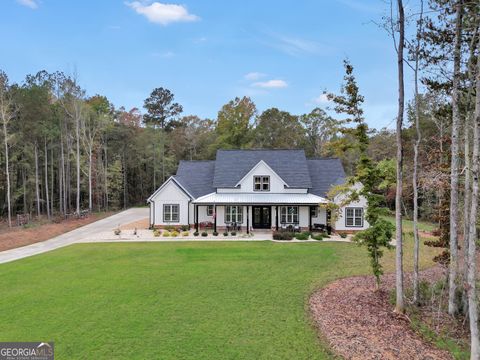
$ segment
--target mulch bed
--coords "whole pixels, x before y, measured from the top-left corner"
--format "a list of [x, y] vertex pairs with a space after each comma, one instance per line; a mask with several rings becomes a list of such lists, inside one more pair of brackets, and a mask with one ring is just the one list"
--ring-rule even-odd
[[[309, 304], [311, 313], [315, 324], [321, 333], [322, 338], [328, 342], [335, 353], [347, 359], [448, 359], [454, 359], [447, 351], [438, 349], [424, 340], [411, 329], [408, 317], [394, 312], [390, 299], [390, 291], [395, 285], [395, 274], [389, 274], [382, 277], [382, 284], [379, 291], [374, 290], [375, 282], [372, 276], [346, 278], [334, 282], [316, 292], [311, 296]], [[443, 272], [440, 266], [421, 272], [421, 279], [429, 281], [435, 281], [441, 278]], [[411, 280], [406, 276], [405, 285]]]

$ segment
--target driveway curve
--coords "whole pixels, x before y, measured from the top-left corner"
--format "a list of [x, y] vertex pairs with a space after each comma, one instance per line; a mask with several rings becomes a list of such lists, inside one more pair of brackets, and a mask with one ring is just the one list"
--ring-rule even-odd
[[36, 243], [26, 246], [0, 252], [0, 263], [5, 263], [46, 252], [82, 241], [101, 232], [113, 230], [117, 227], [146, 218], [148, 218], [148, 208], [132, 208], [111, 216], [81, 227], [71, 231], [45, 241]]

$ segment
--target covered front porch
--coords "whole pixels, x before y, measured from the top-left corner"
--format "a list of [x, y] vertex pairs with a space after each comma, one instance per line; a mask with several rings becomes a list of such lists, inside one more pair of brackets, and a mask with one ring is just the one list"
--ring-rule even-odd
[[315, 195], [306, 193], [296, 194], [249, 194], [213, 193], [193, 201], [194, 226], [197, 232], [208, 225], [214, 232], [224, 231], [245, 231], [248, 235], [251, 231], [268, 230], [311, 231], [316, 230], [330, 230], [328, 211], [321, 205], [329, 202], [325, 199]]

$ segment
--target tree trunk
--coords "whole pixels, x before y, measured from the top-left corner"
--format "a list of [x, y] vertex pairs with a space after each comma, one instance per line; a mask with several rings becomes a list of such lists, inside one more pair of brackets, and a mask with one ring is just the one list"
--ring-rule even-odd
[[397, 145], [396, 162], [397, 166], [396, 185], [395, 213], [396, 225], [396, 303], [395, 312], [404, 313], [403, 255], [403, 242], [401, 205], [402, 197], [403, 167], [402, 133], [404, 109], [404, 75], [403, 60], [404, 38], [404, 30], [405, 24], [403, 3], [402, 0], [397, 0], [398, 8], [399, 32], [399, 40], [397, 52], [398, 80], [398, 112], [396, 126], [396, 139]]
[[37, 142], [35, 142], [34, 147], [35, 167], [35, 179], [36, 197], [37, 217], [41, 216], [40, 215], [40, 203], [39, 178], [38, 159], [38, 147]]
[[80, 133], [79, 129], [80, 125], [80, 120], [79, 115], [77, 115], [76, 122], [76, 131], [75, 129], [76, 135], [76, 181], [77, 188], [76, 191], [76, 211], [78, 217], [80, 213]]
[[[467, 274], [467, 290], [471, 343], [471, 360], [476, 360], [480, 359], [480, 337], [478, 323], [478, 309], [476, 289], [476, 249], [477, 231], [476, 227], [478, 210], [479, 194], [480, 158], [479, 160], [480, 146], [480, 61], [477, 61], [476, 86], [475, 116], [474, 129], [472, 176], [472, 186], [471, 205], [469, 226], [468, 249], [468, 254], [467, 259], [468, 263]], [[477, 47], [480, 47], [480, 39]]]
[[414, 304], [418, 304], [419, 296], [419, 243], [420, 243], [418, 231], [418, 162], [419, 148], [421, 141], [420, 118], [419, 93], [418, 84], [419, 61], [420, 41], [422, 32], [423, 22], [423, 0], [421, 2], [421, 9], [417, 35], [417, 40], [415, 52], [414, 84], [415, 86], [415, 120], [416, 138], [414, 146], [413, 180], [412, 178], [414, 195], [413, 202], [413, 221], [414, 243], [414, 262], [413, 285], [413, 300]]
[[465, 280], [467, 279], [467, 265], [466, 256], [468, 247], [469, 227], [470, 210], [471, 196], [471, 173], [472, 169], [471, 167], [470, 144], [470, 137], [469, 135], [470, 131], [469, 126], [471, 118], [467, 115], [465, 119], [464, 132], [464, 151], [465, 173], [464, 198], [464, 219], [463, 238], [464, 268], [462, 272]]
[[88, 151], [89, 151], [88, 156], [88, 171], [89, 199], [89, 210], [91, 213], [92, 209], [92, 148], [90, 147]]
[[127, 172], [125, 154], [125, 149], [123, 152], [123, 208], [126, 209], [127, 207]]
[[44, 163], [44, 170], [45, 187], [44, 185], [46, 200], [46, 206], [47, 216], [49, 220], [51, 218], [50, 209], [49, 193], [48, 180], [48, 158], [47, 141], [45, 137], [44, 142], [44, 158], [45, 156]]
[[60, 200], [62, 203], [61, 207], [62, 209], [61, 211], [63, 215], [66, 215], [67, 211], [66, 200], [66, 185], [65, 166], [65, 162], [64, 147], [63, 136], [61, 136], [61, 140], [60, 144], [61, 148], [60, 150], [61, 152], [60, 156], [61, 180], [60, 178], [61, 183], [60, 186], [62, 187], [61, 192]]
[[30, 211], [27, 211], [27, 193], [26, 178], [26, 174], [25, 167], [22, 167], [22, 177], [23, 195], [23, 213], [25, 214]]
[[108, 204], [109, 200], [108, 189], [108, 166], [107, 147], [107, 140], [105, 137], [104, 146], [105, 164], [104, 163], [105, 190], [105, 210], [108, 211]]
[[[154, 141], [153, 146], [153, 191], [156, 191], [157, 187], [156, 182], [156, 147], [155, 145], [156, 141]], [[155, 131], [155, 128], [154, 129]]]
[[54, 163], [53, 158], [54, 160], [54, 154], [53, 147], [51, 148], [50, 157], [50, 185], [51, 183], [50, 189], [51, 193], [50, 194], [50, 211], [52, 217], [54, 213]]
[[7, 206], [8, 226], [10, 227], [12, 226], [11, 213], [11, 194], [10, 183], [9, 160], [8, 137], [6, 114], [2, 120], [3, 128], [4, 139], [5, 159], [5, 171], [7, 186]]
[[[58, 190], [59, 198], [59, 210], [62, 215], [64, 215], [63, 202], [63, 169], [62, 162], [61, 157], [62, 159], [62, 154], [59, 154], [58, 173], [58, 178], [59, 192]], [[62, 148], [61, 152], [63, 150]]]
[[463, 8], [462, 5], [462, 0], [457, 0], [456, 7], [456, 21], [455, 32], [453, 81], [452, 100], [452, 124], [451, 147], [451, 183], [450, 206], [450, 250], [449, 281], [448, 313], [453, 316], [457, 310], [457, 305], [455, 300], [458, 264], [458, 190], [459, 186], [458, 184], [459, 176], [458, 172], [459, 160], [459, 128], [460, 124], [459, 95], [460, 69], [461, 53], [462, 15]]

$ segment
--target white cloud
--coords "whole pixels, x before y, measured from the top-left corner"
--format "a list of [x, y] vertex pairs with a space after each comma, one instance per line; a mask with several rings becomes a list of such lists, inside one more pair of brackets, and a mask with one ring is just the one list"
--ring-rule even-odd
[[275, 48], [289, 55], [294, 56], [300, 56], [306, 54], [324, 55], [333, 53], [336, 50], [330, 46], [318, 42], [296, 37], [273, 33], [268, 34], [272, 38], [268, 41], [263, 41], [267, 46]]
[[17, 0], [18, 3], [24, 6], [28, 7], [32, 9], [36, 9], [38, 8], [38, 4], [36, 0]]
[[327, 94], [323, 93], [321, 94], [312, 101], [317, 104], [326, 104], [330, 102], [330, 100], [328, 98]]
[[158, 2], [154, 2], [148, 5], [148, 3], [144, 1], [134, 1], [124, 3], [139, 14], [144, 16], [151, 22], [160, 24], [165, 26], [174, 22], [189, 22], [199, 20], [198, 16], [189, 13], [186, 7], [182, 5], [172, 4], [165, 4]]
[[275, 79], [271, 79], [273, 80], [270, 80], [262, 82], [256, 82], [252, 84], [252, 86], [262, 88], [285, 88], [289, 85], [283, 80]]
[[254, 81], [258, 80], [263, 77], [267, 75], [259, 72], [251, 72], [244, 75], [245, 80]]

